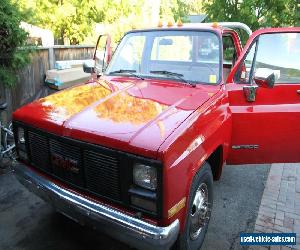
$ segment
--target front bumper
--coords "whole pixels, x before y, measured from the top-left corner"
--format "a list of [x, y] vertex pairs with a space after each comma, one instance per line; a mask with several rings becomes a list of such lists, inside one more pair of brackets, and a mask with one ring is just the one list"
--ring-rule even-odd
[[121, 241], [139, 249], [167, 249], [173, 245], [177, 238], [179, 231], [179, 220], [175, 220], [173, 223], [166, 227], [159, 227], [128, 215], [106, 205], [99, 203], [59, 186], [35, 172], [25, 165], [18, 162], [14, 164], [14, 171], [17, 178], [21, 183], [31, 191], [54, 206], [57, 211], [83, 225], [87, 224], [99, 230], [104, 232]]

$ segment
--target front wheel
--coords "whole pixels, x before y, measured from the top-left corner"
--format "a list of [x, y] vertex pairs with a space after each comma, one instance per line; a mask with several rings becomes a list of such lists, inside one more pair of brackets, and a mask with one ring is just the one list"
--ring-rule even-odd
[[211, 215], [212, 208], [213, 202], [213, 178], [210, 165], [208, 163], [204, 163], [203, 165], [194, 177], [191, 188], [189, 196], [189, 204], [186, 222], [184, 232], [180, 235], [176, 244], [176, 249], [187, 250], [193, 250], [200, 249], [204, 239], [208, 226]]

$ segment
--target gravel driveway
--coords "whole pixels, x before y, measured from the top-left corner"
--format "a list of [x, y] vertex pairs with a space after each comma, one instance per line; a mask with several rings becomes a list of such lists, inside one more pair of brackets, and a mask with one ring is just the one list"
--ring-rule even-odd
[[[64, 217], [54, 212], [50, 206], [29, 192], [20, 184], [16, 180], [10, 170], [5, 173], [0, 174], [0, 249], [41, 249], [45, 250], [60, 249], [70, 249], [74, 250], [81, 249], [112, 249], [129, 249], [131, 248], [119, 242], [89, 228], [83, 227]], [[270, 165], [244, 165], [242, 166], [225, 166], [221, 180], [214, 185], [214, 204], [213, 213], [206, 238], [204, 243], [202, 249], [242, 249], [239, 245], [239, 233], [253, 231], [255, 221], [261, 198], [264, 188], [264, 184], [267, 177]]]

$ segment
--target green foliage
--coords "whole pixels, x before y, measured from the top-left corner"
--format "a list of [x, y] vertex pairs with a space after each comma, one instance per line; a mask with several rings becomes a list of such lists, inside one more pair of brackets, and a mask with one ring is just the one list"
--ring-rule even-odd
[[85, 42], [89, 36], [93, 37], [93, 44], [97, 38], [93, 36], [92, 32], [94, 29], [96, 23], [102, 23], [109, 24], [113, 23], [117, 24], [112, 31], [113, 35], [116, 39], [120, 39], [121, 36], [126, 29], [124, 31], [124, 17], [127, 30], [131, 28], [133, 24], [129, 24], [128, 20], [133, 19], [132, 16], [134, 16], [135, 21], [142, 18], [141, 7], [144, 1], [133, 0], [135, 1], [125, 0], [95, 0], [93, 1], [87, 0], [15, 0], [24, 14], [25, 20], [29, 23], [36, 25], [40, 27], [52, 30], [56, 38], [60, 39], [62, 41], [67, 39], [74, 45]]
[[275, 27], [288, 26], [295, 25], [299, 19], [299, 16], [297, 10], [297, 1], [293, 0], [233, 0], [206, 0], [204, 6], [205, 11], [209, 16], [212, 21], [239, 21], [245, 23], [255, 30], [261, 27]]
[[130, 30], [134, 27], [140, 27], [143, 22], [144, 15], [143, 10], [144, 1], [138, 0], [97, 0], [100, 2], [104, 2], [102, 5], [96, 4], [95, 9], [94, 7], [95, 13], [98, 18], [97, 22], [101, 22], [105, 24], [109, 24], [107, 32], [113, 37], [113, 41], [117, 42], [121, 39], [125, 32]]
[[0, 84], [11, 86], [17, 81], [15, 72], [19, 69], [26, 65], [29, 61], [29, 51], [25, 47], [27, 39], [27, 34], [20, 26], [21, 19], [21, 15], [18, 9], [8, 0], [1, 0], [0, 11]]
[[173, 19], [176, 21], [180, 20], [179, 19], [183, 22], [187, 22], [189, 21], [187, 17], [192, 14], [201, 14], [203, 11], [202, 6], [203, 8], [202, 0], [161, 0], [160, 10], [160, 14], [163, 19], [167, 18], [168, 19]]
[[84, 39], [92, 30], [93, 26], [92, 27], [93, 20], [91, 19], [92, 7], [88, 0], [21, 0], [16, 2], [20, 9], [24, 13], [24, 18], [28, 23], [36, 25], [43, 28], [49, 29], [53, 31], [56, 38], [63, 40], [67, 38], [71, 44], [77, 44], [81, 43]]
[[11, 0], [18, 4], [24, 15], [24, 20], [35, 25], [52, 30], [56, 38], [62, 41], [67, 38], [71, 44], [89, 43], [94, 44], [98, 35], [94, 31], [97, 22], [105, 25], [107, 30], [112, 36], [114, 41], [119, 41], [125, 32], [133, 27], [140, 27], [147, 26], [147, 9], [160, 2], [160, 17], [165, 21], [172, 20], [176, 21], [180, 19], [184, 22], [188, 22], [187, 15], [206, 13], [212, 21], [240, 21], [246, 23], [254, 30], [263, 27], [271, 26], [274, 27], [290, 25], [295, 25], [299, 20], [297, 9], [297, 1], [293, 0], [152, 0], [77, 0]]
[[[96, 0], [92, 1], [88, 0], [14, 0], [23, 13], [24, 20], [29, 23], [44, 28], [52, 30], [56, 38], [62, 41], [66, 38], [70, 40], [70, 44], [80, 44], [88, 42], [94, 44], [96, 40], [96, 34], [93, 33], [96, 23], [106, 24], [109, 28], [109, 32], [112, 36], [114, 41], [119, 41], [125, 32], [135, 27], [140, 27], [149, 25], [145, 16], [147, 11], [144, 6], [151, 7], [152, 3], [147, 0]], [[160, 0], [161, 4], [160, 15], [166, 19], [170, 17], [177, 21], [179, 17], [183, 22], [188, 13], [196, 10], [197, 2], [201, 3], [201, 0]]]

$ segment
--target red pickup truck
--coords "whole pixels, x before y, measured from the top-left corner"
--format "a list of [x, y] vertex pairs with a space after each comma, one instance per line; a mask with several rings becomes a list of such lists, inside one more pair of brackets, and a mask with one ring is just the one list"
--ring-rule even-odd
[[151, 29], [133, 30], [125, 34], [112, 57], [109, 36], [103, 36], [98, 40], [105, 39], [105, 52], [102, 59], [98, 50], [101, 46], [99, 40], [95, 53], [95, 67], [85, 67], [85, 71], [93, 73], [89, 82], [54, 94], [22, 107], [13, 114], [13, 122], [18, 155], [18, 160], [14, 167], [17, 179], [32, 191], [49, 202], [60, 212], [80, 223], [90, 225], [132, 246], [148, 249], [165, 249], [173, 246], [182, 249], [199, 249], [203, 241], [211, 214], [213, 199], [213, 181], [220, 178], [224, 162], [231, 164], [289, 162], [300, 162], [300, 28], [271, 28], [259, 30], [252, 34], [243, 51], [238, 34], [232, 27], [246, 27], [241, 24], [181, 24], [161, 26]]

